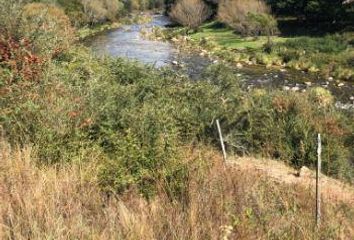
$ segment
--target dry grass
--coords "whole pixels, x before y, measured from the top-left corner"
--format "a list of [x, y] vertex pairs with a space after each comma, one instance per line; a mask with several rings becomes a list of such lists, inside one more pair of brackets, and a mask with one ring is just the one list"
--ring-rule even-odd
[[[280, 184], [292, 184], [299, 185], [305, 188], [315, 189], [316, 179], [316, 172], [305, 167], [301, 170], [297, 170], [286, 165], [284, 162], [270, 159], [256, 159], [248, 157], [241, 157], [243, 158], [229, 159], [228, 163], [228, 167], [234, 167], [241, 171], [256, 172]], [[322, 174], [320, 180], [322, 197], [323, 201], [339, 204], [343, 203], [354, 206], [354, 187], [351, 185], [341, 181]]]
[[0, 239], [317, 239], [351, 239], [353, 227], [353, 206], [324, 203], [324, 218], [320, 236], [313, 232], [313, 212], [312, 193], [304, 188], [279, 184], [269, 180], [261, 175], [246, 171], [240, 171], [234, 168], [226, 168], [222, 165], [221, 157], [213, 152], [203, 149], [190, 152], [190, 161], [194, 163], [189, 179], [188, 199], [183, 203], [168, 200], [162, 189], [154, 200], [146, 201], [132, 190], [123, 196], [109, 197], [100, 191], [95, 175], [95, 164], [82, 166], [75, 164], [58, 167], [39, 167], [35, 165], [30, 148], [11, 149], [2, 141], [0, 148]]

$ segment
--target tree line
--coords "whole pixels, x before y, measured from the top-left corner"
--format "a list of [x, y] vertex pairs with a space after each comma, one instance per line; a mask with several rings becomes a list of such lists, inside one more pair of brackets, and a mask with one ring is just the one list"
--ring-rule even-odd
[[35, 2], [49, 4], [53, 4], [59, 6], [64, 9], [66, 15], [70, 18], [72, 22], [76, 27], [80, 27], [86, 25], [92, 25], [101, 23], [109, 21], [115, 21], [121, 17], [125, 16], [132, 12], [137, 11], [144, 11], [158, 8], [162, 8], [164, 4], [163, 0], [19, 0], [25, 2]]
[[[277, 15], [284, 16], [290, 16], [298, 18], [299, 20], [316, 21], [353, 21], [354, 5], [354, 1], [350, 0], [280, 0], [265, 0], [264, 2], [271, 8], [273, 13]], [[210, 15], [217, 15], [218, 9], [224, 4], [225, 0], [204, 0], [203, 2], [210, 7], [213, 14]], [[166, 9], [168, 13], [173, 6], [183, 1], [184, 0], [165, 0]], [[250, 1], [246, 1], [230, 0], [230, 6], [237, 4], [236, 2], [240, 3], [243, 5], [248, 5]], [[263, 2], [262, 0], [257, 2]]]
[[310, 20], [335, 21], [344, 20], [349, 20], [349, 19], [353, 13], [353, 1], [333, 0], [269, 0], [265, 1], [271, 6], [275, 14], [281, 15], [294, 16], [298, 18]]

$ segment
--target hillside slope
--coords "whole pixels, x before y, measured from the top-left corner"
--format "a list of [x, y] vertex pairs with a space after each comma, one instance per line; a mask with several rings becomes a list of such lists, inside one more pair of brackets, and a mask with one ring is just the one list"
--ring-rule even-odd
[[295, 171], [276, 161], [247, 158], [237, 158], [225, 165], [220, 154], [208, 148], [193, 148], [186, 151], [187, 160], [190, 164], [190, 172], [185, 191], [185, 198], [178, 201], [170, 199], [167, 189], [161, 189], [154, 198], [146, 200], [133, 188], [121, 195], [110, 196], [101, 190], [96, 176], [100, 160], [98, 155], [92, 154], [90, 164], [68, 164], [60, 166], [37, 166], [31, 148], [17, 149], [10, 149], [6, 144], [0, 143], [0, 239], [7, 239], [351, 239], [354, 233], [353, 189], [333, 179], [323, 178], [324, 192], [322, 228], [318, 232], [314, 231], [314, 195], [312, 189], [307, 188], [313, 184], [312, 178], [294, 176]]
[[[315, 180], [316, 173], [313, 171], [305, 167], [301, 168], [299, 171], [285, 165], [284, 162], [268, 159], [257, 159], [245, 157], [243, 158], [230, 159], [227, 163], [227, 167], [232, 167], [240, 171], [251, 172], [268, 177], [276, 182], [283, 184], [293, 184], [301, 186], [310, 190], [315, 191], [316, 178]], [[354, 206], [354, 188], [338, 180], [326, 176], [322, 174], [320, 184], [321, 182], [322, 195], [324, 201], [335, 203], [343, 202]]]

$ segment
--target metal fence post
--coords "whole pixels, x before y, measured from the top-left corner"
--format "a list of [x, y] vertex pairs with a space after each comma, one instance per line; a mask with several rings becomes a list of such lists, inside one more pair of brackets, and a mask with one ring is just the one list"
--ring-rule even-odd
[[217, 118], [216, 122], [219, 135], [221, 146], [223, 154], [224, 161], [226, 162], [227, 158], [225, 147], [223, 138], [221, 129], [220, 124], [218, 119]]
[[318, 137], [317, 158], [318, 156], [317, 161], [316, 180], [316, 223], [317, 227], [319, 227], [321, 223], [321, 187], [320, 183], [321, 165], [321, 153], [322, 149], [321, 142], [321, 134], [318, 134]]

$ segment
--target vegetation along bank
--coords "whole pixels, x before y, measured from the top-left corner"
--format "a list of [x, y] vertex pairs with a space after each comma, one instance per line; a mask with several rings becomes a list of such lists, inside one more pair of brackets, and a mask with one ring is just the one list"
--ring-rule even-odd
[[170, 5], [169, 16], [183, 27], [174, 27], [164, 30], [156, 28], [151, 37], [171, 40], [180, 46], [189, 49], [198, 49], [204, 55], [210, 55], [230, 62], [240, 67], [245, 64], [250, 65], [259, 64], [269, 67], [290, 68], [313, 73], [317, 73], [327, 80], [337, 80], [354, 81], [354, 50], [353, 46], [354, 34], [353, 30], [354, 16], [353, 3], [343, 3], [343, 1], [321, 1], [317, 0], [309, 1], [275, 1], [270, 0], [266, 1], [252, 0], [247, 2], [239, 0], [223, 0], [216, 3], [205, 2], [201, 0], [183, 0]]

